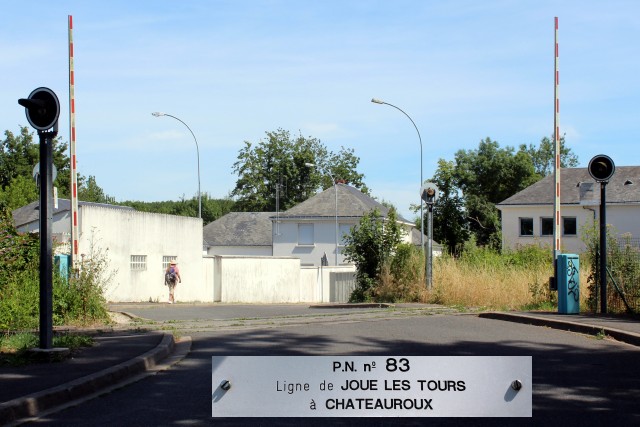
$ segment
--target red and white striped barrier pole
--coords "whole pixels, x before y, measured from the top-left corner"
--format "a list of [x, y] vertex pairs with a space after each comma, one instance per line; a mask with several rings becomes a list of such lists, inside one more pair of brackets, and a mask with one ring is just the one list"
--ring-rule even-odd
[[554, 198], [555, 225], [554, 230], [554, 261], [561, 251], [561, 187], [560, 182], [561, 160], [561, 151], [559, 121], [559, 68], [558, 64], [559, 56], [558, 33], [558, 17], [555, 17], [555, 38], [554, 77], [554, 143], [555, 147], [554, 154], [554, 165], [555, 163], [554, 176], [555, 179]]
[[75, 83], [74, 68], [74, 49], [72, 31], [73, 33], [73, 23], [72, 16], [69, 14], [68, 19], [69, 60], [69, 91], [70, 143], [70, 163], [71, 185], [70, 193], [71, 211], [71, 264], [75, 269], [79, 260], [79, 238], [78, 215], [78, 196], [77, 173], [76, 144], [75, 109], [75, 98], [74, 87]]

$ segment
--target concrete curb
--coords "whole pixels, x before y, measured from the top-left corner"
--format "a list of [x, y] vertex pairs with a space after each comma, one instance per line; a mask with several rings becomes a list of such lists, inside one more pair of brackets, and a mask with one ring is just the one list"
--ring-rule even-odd
[[384, 303], [326, 303], [322, 304], [318, 304], [310, 305], [309, 308], [318, 309], [329, 308], [333, 309], [338, 308], [342, 309], [342, 308], [346, 309], [353, 308], [385, 308], [394, 307], [394, 304]]
[[543, 326], [566, 331], [580, 333], [595, 336], [602, 333], [616, 340], [632, 345], [640, 347], [640, 334], [621, 330], [605, 326], [597, 326], [592, 324], [572, 322], [568, 320], [559, 320], [530, 315], [522, 315], [507, 313], [495, 312], [479, 313], [477, 317], [508, 321], [539, 326]]
[[0, 404], [0, 425], [8, 424], [24, 418], [33, 417], [45, 411], [107, 388], [125, 380], [130, 377], [144, 372], [153, 368], [173, 351], [175, 344], [173, 335], [164, 333], [161, 342], [153, 349], [137, 357], [101, 371], [52, 388], [8, 401]]

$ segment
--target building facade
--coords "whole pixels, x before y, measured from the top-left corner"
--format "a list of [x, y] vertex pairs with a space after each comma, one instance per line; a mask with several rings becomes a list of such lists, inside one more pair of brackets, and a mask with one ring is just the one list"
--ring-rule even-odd
[[[553, 247], [554, 225], [554, 176], [548, 176], [497, 205], [502, 217], [502, 247], [513, 249], [523, 245], [538, 244]], [[581, 254], [585, 249], [584, 237], [585, 227], [597, 226], [600, 213], [600, 184], [595, 182], [586, 168], [561, 169], [561, 202], [559, 230], [562, 252]], [[617, 168], [610, 182], [606, 186], [606, 214], [607, 223], [615, 234], [620, 235], [626, 234], [636, 238], [640, 237], [640, 223], [637, 219], [640, 215], [640, 167], [625, 166]]]

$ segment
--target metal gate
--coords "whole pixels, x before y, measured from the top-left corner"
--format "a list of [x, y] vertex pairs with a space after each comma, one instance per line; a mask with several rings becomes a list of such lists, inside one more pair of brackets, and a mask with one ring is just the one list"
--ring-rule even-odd
[[352, 293], [356, 286], [356, 279], [355, 272], [330, 272], [330, 302], [348, 302]]

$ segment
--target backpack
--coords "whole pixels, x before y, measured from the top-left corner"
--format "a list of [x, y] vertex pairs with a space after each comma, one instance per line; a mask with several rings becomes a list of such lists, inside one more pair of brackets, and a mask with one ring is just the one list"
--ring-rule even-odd
[[175, 282], [177, 278], [176, 274], [175, 269], [174, 267], [171, 267], [167, 273], [165, 275], [165, 282], [168, 283], [175, 283]]

